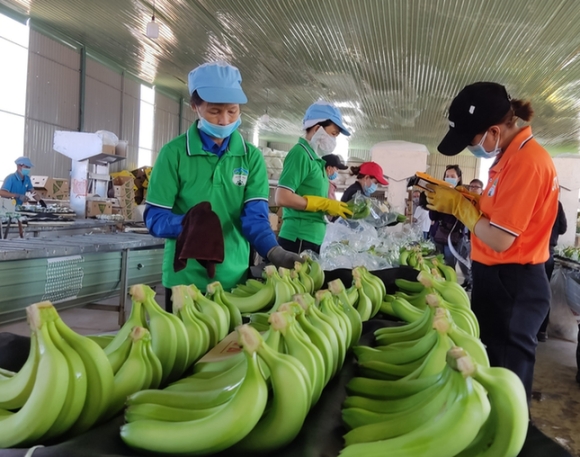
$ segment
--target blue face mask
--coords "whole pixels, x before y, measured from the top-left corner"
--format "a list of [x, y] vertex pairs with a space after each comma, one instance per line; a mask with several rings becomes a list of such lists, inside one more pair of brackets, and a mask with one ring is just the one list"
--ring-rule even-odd
[[458, 182], [459, 181], [455, 178], [447, 177], [449, 178], [445, 178], [445, 181], [450, 184], [454, 187], [457, 186]]
[[491, 151], [486, 151], [483, 146], [483, 143], [486, 137], [487, 131], [483, 136], [481, 140], [478, 144], [474, 146], [468, 145], [467, 148], [475, 157], [483, 159], [487, 159], [496, 157], [501, 152], [501, 148], [499, 148], [499, 137], [498, 137], [495, 148]]
[[198, 128], [202, 131], [208, 135], [213, 138], [218, 138], [223, 139], [229, 137], [241, 124], [241, 118], [239, 118], [234, 122], [230, 124], [223, 126], [214, 124], [209, 122], [205, 118], [201, 117], [198, 123]]
[[333, 180], [337, 178], [338, 176], [338, 172], [335, 171], [335, 172], [328, 176], [329, 181], [330, 180]]
[[31, 170], [28, 168], [22, 168], [21, 172], [24, 176], [28, 176], [29, 175]]
[[377, 190], [378, 186], [376, 183], [372, 183], [369, 187], [365, 186], [363, 187], [363, 191], [366, 196], [370, 196]]

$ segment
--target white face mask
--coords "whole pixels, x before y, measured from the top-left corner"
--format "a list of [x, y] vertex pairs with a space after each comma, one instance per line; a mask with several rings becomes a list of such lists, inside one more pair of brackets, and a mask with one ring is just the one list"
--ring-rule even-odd
[[327, 133], [323, 127], [319, 127], [316, 131], [312, 137], [309, 142], [312, 148], [318, 153], [329, 154], [333, 152], [336, 147], [336, 137], [332, 136]]
[[481, 140], [478, 144], [474, 146], [468, 145], [467, 148], [475, 157], [480, 158], [493, 158], [500, 154], [501, 150], [499, 146], [500, 137], [498, 136], [495, 147], [492, 151], [486, 151], [483, 146], [483, 142], [485, 141], [487, 135], [486, 131]]

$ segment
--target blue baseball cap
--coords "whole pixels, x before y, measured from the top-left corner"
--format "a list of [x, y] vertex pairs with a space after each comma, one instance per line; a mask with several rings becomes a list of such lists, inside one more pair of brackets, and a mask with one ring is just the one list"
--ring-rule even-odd
[[303, 127], [307, 129], [321, 122], [329, 120], [338, 126], [342, 134], [346, 136], [350, 136], [350, 132], [344, 127], [341, 113], [340, 113], [339, 109], [332, 104], [322, 100], [319, 100], [307, 108], [303, 121]]
[[201, 99], [210, 103], [230, 103], [243, 104], [247, 103], [247, 98], [241, 87], [242, 78], [239, 70], [235, 67], [224, 62], [213, 62], [202, 64], [191, 71], [188, 76], [188, 85], [190, 97], [195, 90]]
[[15, 160], [15, 164], [18, 165], [22, 165], [31, 168], [34, 166], [30, 159], [27, 157], [21, 156]]

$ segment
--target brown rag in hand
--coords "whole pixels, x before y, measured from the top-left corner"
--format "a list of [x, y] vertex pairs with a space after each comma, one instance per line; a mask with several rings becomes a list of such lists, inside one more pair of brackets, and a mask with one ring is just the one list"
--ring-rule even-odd
[[182, 222], [183, 229], [177, 239], [176, 244], [174, 260], [174, 271], [177, 272], [182, 270], [186, 267], [187, 259], [196, 259], [201, 265], [205, 267], [209, 278], [215, 277], [215, 264], [224, 262], [224, 244], [222, 228], [220, 221], [216, 213], [212, 209], [210, 202], [205, 201], [196, 205], [187, 212]]

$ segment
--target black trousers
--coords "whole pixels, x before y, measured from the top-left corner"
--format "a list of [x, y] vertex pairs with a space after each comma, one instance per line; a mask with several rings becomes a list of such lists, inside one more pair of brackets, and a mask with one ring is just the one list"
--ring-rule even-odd
[[[554, 253], [550, 249], [550, 256], [544, 265], [545, 265], [545, 271], [549, 282], [550, 282], [553, 272], [555, 265], [554, 257]], [[547, 327], [549, 323], [550, 309], [548, 309], [548, 312], [540, 328], [539, 332], [547, 332]]]
[[281, 247], [286, 250], [292, 252], [299, 254], [305, 250], [311, 250], [319, 254], [321, 245], [316, 244], [311, 242], [299, 239], [296, 239], [296, 241], [291, 241], [282, 237], [278, 237], [278, 242]]
[[545, 270], [544, 264], [532, 265], [509, 264], [489, 266], [473, 261], [472, 268], [473, 285], [472, 294], [472, 308], [478, 319], [480, 326], [482, 342], [486, 345], [491, 365], [505, 367], [515, 372], [523, 382], [529, 399], [531, 397], [537, 340], [536, 336], [549, 309], [551, 294]]

